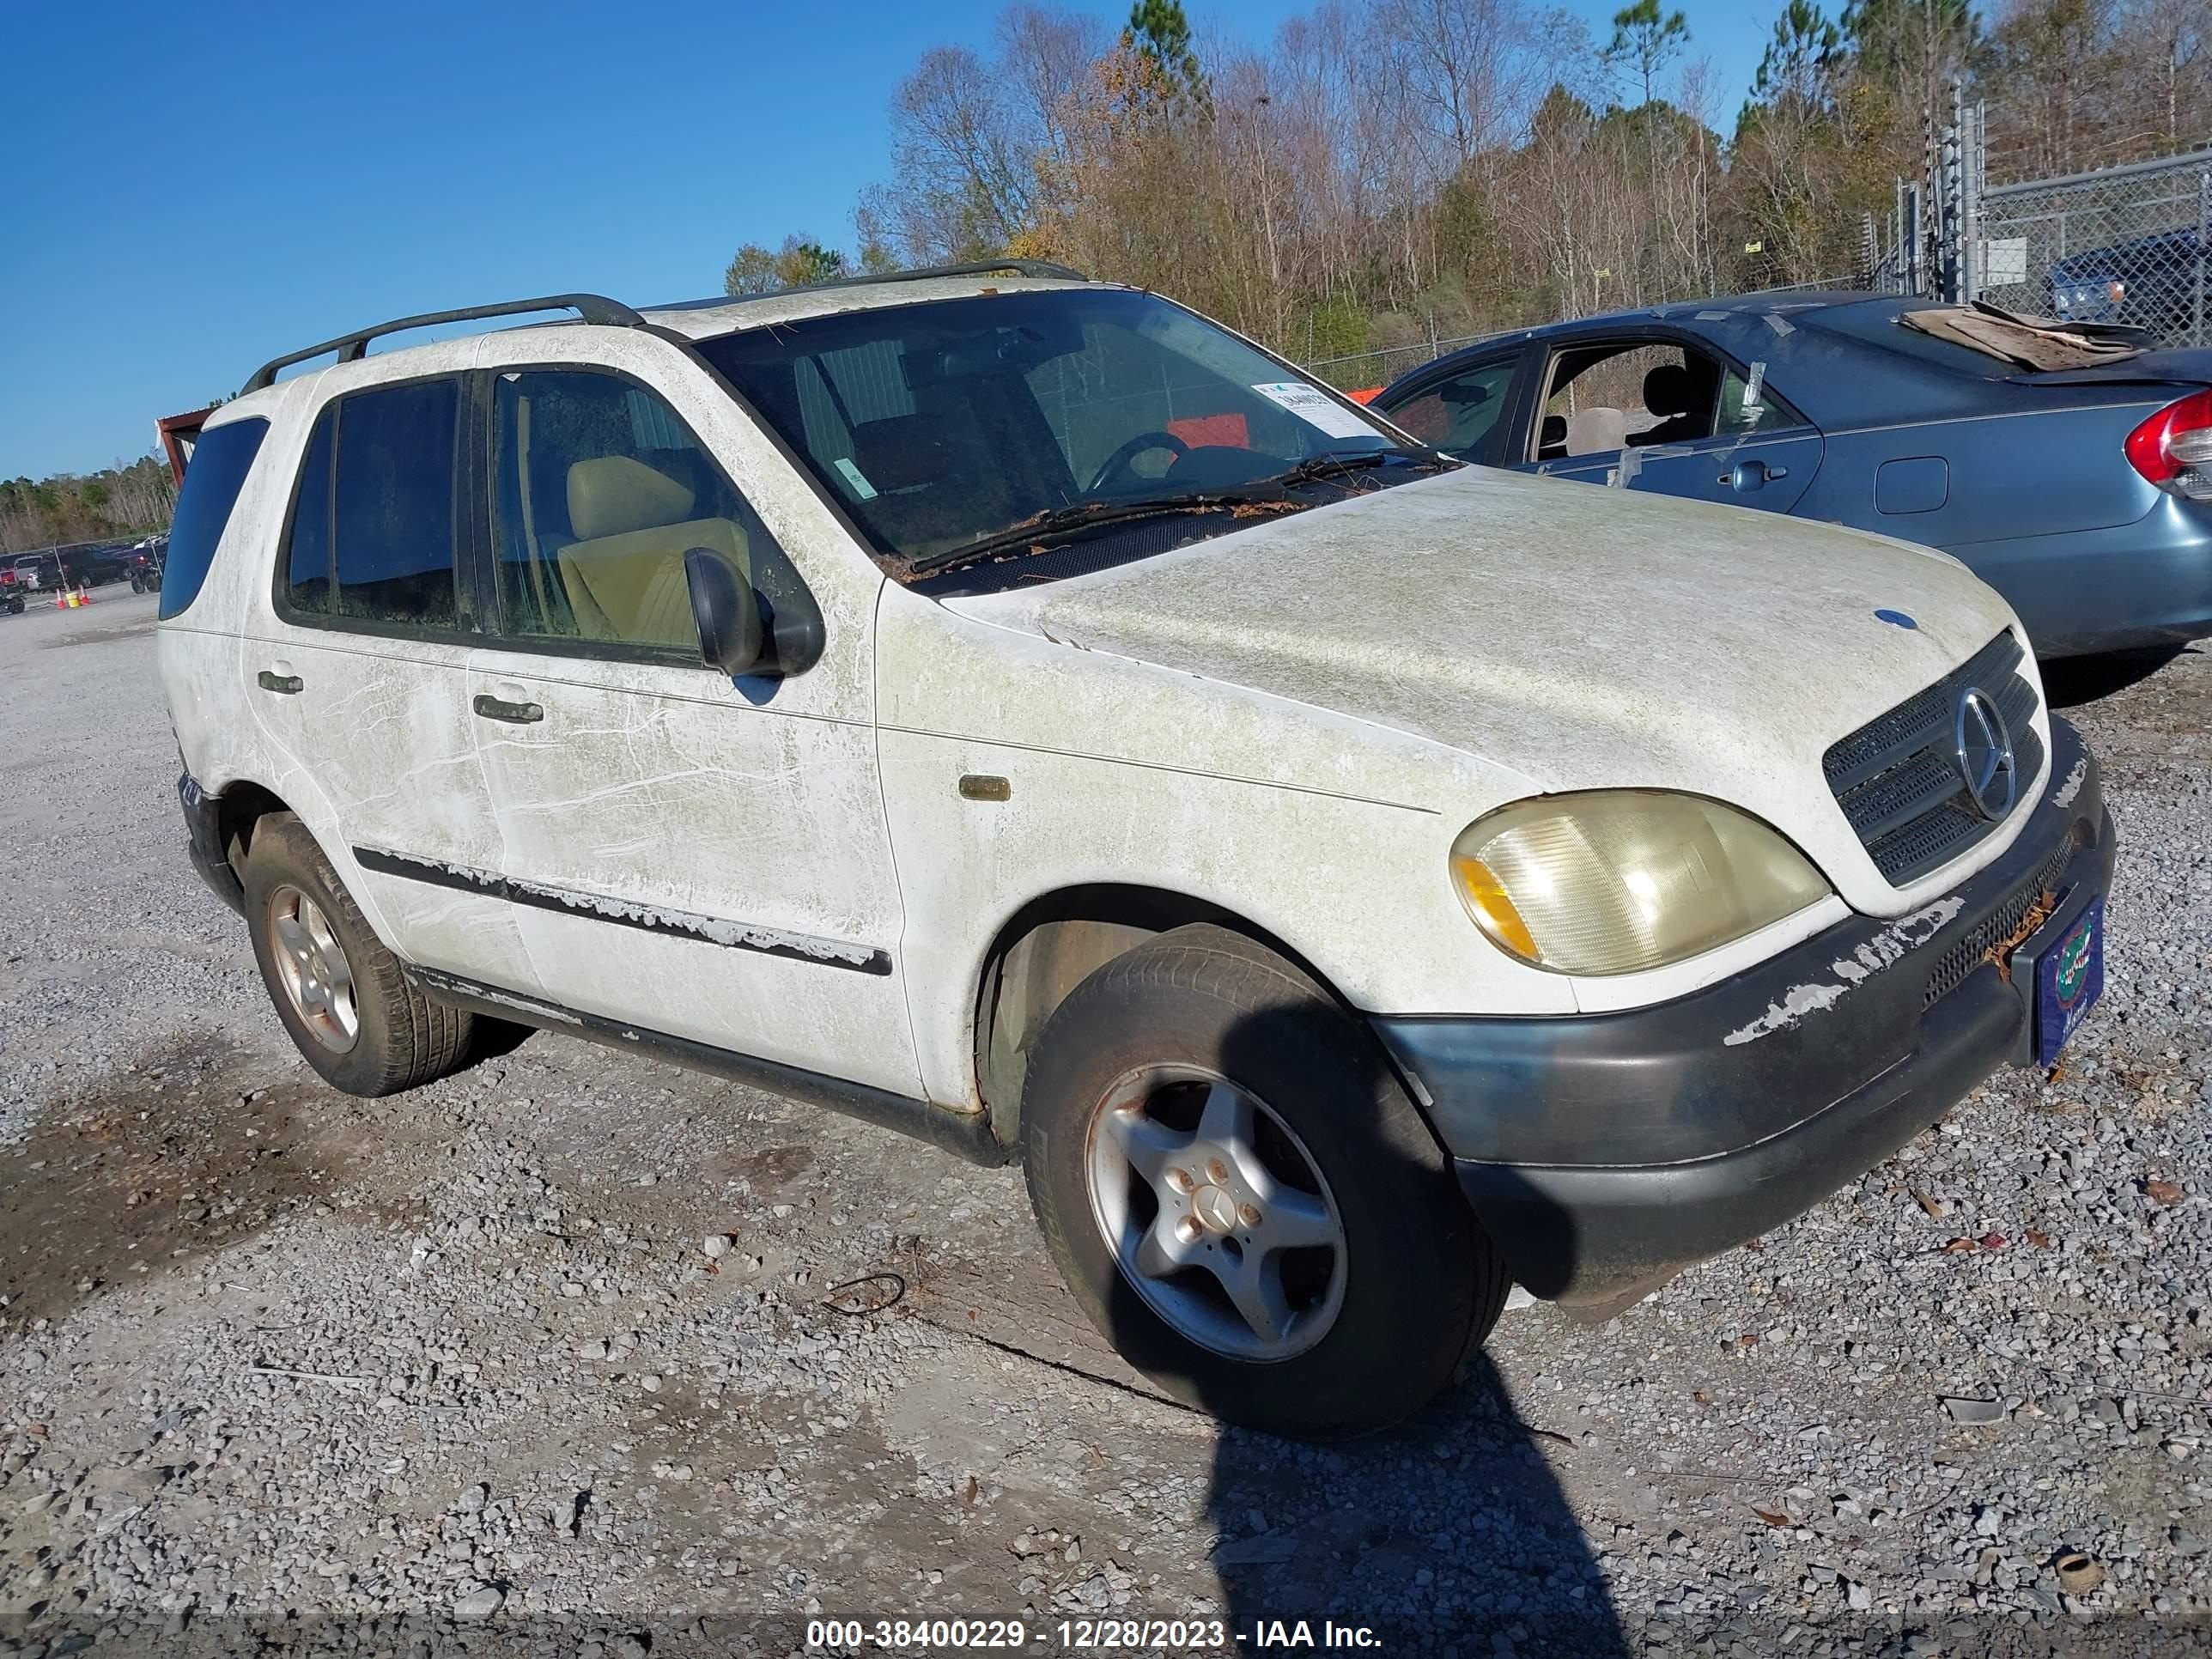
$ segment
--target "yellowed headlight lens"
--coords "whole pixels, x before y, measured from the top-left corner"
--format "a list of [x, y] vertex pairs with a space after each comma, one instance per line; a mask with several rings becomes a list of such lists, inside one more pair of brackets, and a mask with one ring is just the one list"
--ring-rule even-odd
[[1451, 851], [1453, 884], [1478, 925], [1501, 949], [1549, 969], [1581, 976], [1645, 971], [1698, 955], [1790, 915], [1828, 895], [1829, 885], [1795, 848], [1771, 827], [1733, 808], [1699, 797], [1646, 791], [1607, 791], [1516, 802], [1490, 814], [1461, 835]]
[[1455, 852], [1450, 861], [1455, 884], [1472, 918], [1496, 942], [1509, 951], [1532, 963], [1540, 962], [1540, 954], [1526, 924], [1495, 873], [1482, 860]]

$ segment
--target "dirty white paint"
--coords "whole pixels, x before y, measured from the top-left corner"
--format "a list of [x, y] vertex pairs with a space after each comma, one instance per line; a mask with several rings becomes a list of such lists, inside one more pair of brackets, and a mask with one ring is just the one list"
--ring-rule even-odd
[[2062, 808], [2071, 805], [2078, 795], [2087, 776], [2088, 765], [2088, 757], [2085, 755], [2077, 760], [2067, 776], [2051, 796], [2052, 804]]
[[[1360, 718], [1503, 766], [1549, 792], [1622, 786], [1684, 789], [1744, 805], [1806, 849], [1854, 909], [1894, 916], [1939, 895], [2010, 843], [2018, 823], [2002, 827], [1965, 860], [1899, 891], [1879, 873], [1833, 800], [1819, 766], [1823, 750], [2016, 624], [2002, 599], [1956, 565], [1881, 538], [1700, 502], [1578, 489], [1518, 474], [1471, 468], [1285, 519], [1097, 574], [952, 604], [965, 614]], [[1922, 626], [1902, 631], [1874, 620], [1881, 607], [1907, 609]], [[1146, 730], [1123, 739], [1172, 748], [1201, 738]]]
[[[1875, 872], [1821, 780], [1820, 751], [2017, 624], [2001, 599], [1950, 561], [1859, 533], [1716, 507], [1471, 469], [1245, 529], [1171, 555], [1071, 580], [941, 604], [893, 585], [714, 380], [668, 341], [634, 330], [559, 325], [416, 347], [308, 374], [224, 406], [217, 422], [264, 416], [273, 427], [198, 601], [161, 633], [161, 671], [187, 763], [210, 789], [260, 783], [297, 810], [378, 930], [406, 959], [619, 1021], [972, 1109], [976, 991], [991, 941], [1010, 917], [1044, 894], [1092, 883], [1162, 888], [1221, 906], [1285, 939], [1357, 1006], [1389, 1012], [1559, 1013], [1653, 1003], [1748, 966], [1851, 909], [1900, 919], [1881, 937], [1910, 951], [1964, 877], [2009, 847], [2018, 823], [1902, 891]], [[803, 677], [738, 687], [707, 668], [378, 638], [286, 624], [269, 600], [280, 522], [314, 413], [339, 391], [484, 362], [603, 364], [654, 386], [723, 466], [810, 588], [825, 619], [826, 654]], [[1838, 896], [1690, 963], [1595, 983], [1534, 971], [1486, 945], [1451, 894], [1446, 855], [1460, 830], [1496, 805], [1539, 792], [1623, 787], [1686, 789], [1741, 805], [1786, 833], [1829, 876]], [[779, 297], [653, 318], [699, 337], [837, 309], [944, 299], [1033, 283], [988, 276]], [[347, 849], [358, 842], [484, 872], [635, 919], [678, 917], [704, 938], [654, 932], [360, 870]], [[1832, 1007], [1878, 963], [1851, 962], [1788, 996], [1735, 1042]], [[476, 696], [540, 703], [542, 723], [509, 726], [473, 716]], [[1007, 777], [1007, 801], [967, 801], [956, 788], [969, 771]], [[307, 689], [289, 699], [257, 691], [253, 675], [284, 663]], [[890, 975], [824, 969], [879, 949], [893, 959]], [[819, 952], [815, 961], [724, 945], [765, 940]], [[1882, 607], [1911, 610], [1917, 632], [1876, 623]]]
[[1851, 957], [1838, 959], [1829, 965], [1834, 978], [1794, 985], [1756, 1019], [1727, 1035], [1723, 1042], [1735, 1047], [1796, 1025], [1808, 1015], [1831, 1009], [1852, 990], [1929, 941], [1961, 912], [1965, 900], [1948, 896], [1888, 926], [1860, 946]]

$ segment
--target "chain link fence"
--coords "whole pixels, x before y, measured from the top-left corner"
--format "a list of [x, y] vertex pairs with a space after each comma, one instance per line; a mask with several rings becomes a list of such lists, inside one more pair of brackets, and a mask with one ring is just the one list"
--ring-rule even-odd
[[2212, 149], [2189, 155], [2063, 177], [1984, 188], [1978, 194], [1971, 276], [1971, 295], [2013, 309], [2073, 322], [2126, 324], [2145, 328], [2164, 347], [2212, 344], [2208, 330], [2208, 230], [2212, 228]]

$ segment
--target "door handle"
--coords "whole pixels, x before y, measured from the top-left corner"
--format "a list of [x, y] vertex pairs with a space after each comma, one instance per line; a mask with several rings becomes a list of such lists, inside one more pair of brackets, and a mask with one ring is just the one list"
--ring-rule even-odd
[[257, 676], [257, 684], [264, 690], [283, 695], [297, 695], [303, 688], [302, 679], [297, 675], [281, 675], [268, 670], [262, 670]]
[[515, 724], [536, 723], [544, 718], [542, 706], [533, 702], [508, 702], [484, 694], [478, 694], [473, 700], [473, 710], [479, 717]]
[[1741, 490], [1756, 489], [1767, 481], [1788, 477], [1788, 468], [1782, 466], [1772, 466], [1755, 459], [1739, 463], [1729, 471], [1719, 476], [1718, 483]]

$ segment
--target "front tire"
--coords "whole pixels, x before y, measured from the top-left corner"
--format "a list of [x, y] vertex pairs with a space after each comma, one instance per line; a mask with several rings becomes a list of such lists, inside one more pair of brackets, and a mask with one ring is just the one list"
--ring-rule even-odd
[[1095, 971], [1055, 1010], [1039, 1038], [1024, 1091], [1020, 1133], [1031, 1200], [1048, 1245], [1085, 1312], [1125, 1357], [1171, 1395], [1244, 1425], [1297, 1437], [1331, 1437], [1381, 1427], [1418, 1409], [1449, 1381], [1467, 1352], [1494, 1324], [1507, 1288], [1503, 1261], [1473, 1218], [1437, 1145], [1370, 1036], [1300, 970], [1238, 934], [1198, 925], [1151, 940]]
[[258, 820], [240, 868], [249, 929], [258, 964], [279, 1018], [307, 1062], [332, 1085], [354, 1096], [377, 1097], [417, 1086], [453, 1070], [468, 1049], [472, 1015], [428, 1000], [406, 982], [398, 959], [376, 937], [315, 841], [294, 814], [280, 811]]

